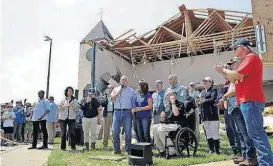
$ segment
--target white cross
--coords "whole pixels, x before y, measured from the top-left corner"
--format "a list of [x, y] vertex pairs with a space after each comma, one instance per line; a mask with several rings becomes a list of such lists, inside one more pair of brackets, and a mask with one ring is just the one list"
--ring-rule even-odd
[[101, 20], [102, 22], [102, 17], [103, 13], [106, 13], [102, 11], [104, 10], [102, 8], [100, 13], [99, 13], [101, 16]]

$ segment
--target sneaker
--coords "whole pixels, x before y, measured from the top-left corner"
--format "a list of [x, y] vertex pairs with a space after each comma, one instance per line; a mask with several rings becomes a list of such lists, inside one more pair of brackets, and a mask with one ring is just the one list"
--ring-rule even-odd
[[233, 160], [234, 164], [238, 164], [244, 161], [245, 160], [243, 156], [234, 156]]
[[38, 147], [37, 149], [48, 149], [48, 146], [40, 146], [42, 147]]
[[250, 159], [246, 159], [246, 160], [238, 164], [240, 165], [237, 166], [258, 166], [258, 162], [256, 158], [251, 160]]
[[34, 146], [30, 147], [29, 146], [28, 150], [37, 149], [37, 147], [32, 147]]

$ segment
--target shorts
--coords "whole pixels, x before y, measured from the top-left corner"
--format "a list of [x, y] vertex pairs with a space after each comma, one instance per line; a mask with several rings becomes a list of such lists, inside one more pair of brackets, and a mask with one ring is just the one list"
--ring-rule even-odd
[[3, 127], [4, 133], [7, 134], [13, 133], [13, 128], [15, 127]]

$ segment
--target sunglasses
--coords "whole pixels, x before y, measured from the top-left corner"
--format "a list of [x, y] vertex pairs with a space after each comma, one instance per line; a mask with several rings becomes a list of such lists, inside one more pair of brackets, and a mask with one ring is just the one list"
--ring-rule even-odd
[[235, 53], [238, 49], [238, 48], [242, 47], [242, 45], [237, 45], [239, 46], [235, 46], [234, 51]]

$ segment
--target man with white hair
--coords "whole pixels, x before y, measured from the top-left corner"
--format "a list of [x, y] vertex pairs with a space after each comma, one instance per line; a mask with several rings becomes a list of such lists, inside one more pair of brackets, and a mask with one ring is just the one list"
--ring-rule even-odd
[[115, 88], [112, 92], [110, 96], [114, 102], [113, 126], [113, 138], [114, 154], [119, 154], [121, 153], [120, 146], [120, 135], [121, 125], [122, 125], [125, 131], [125, 149], [127, 153], [129, 152], [131, 141], [132, 118], [132, 111], [135, 107], [134, 105], [135, 103], [134, 98], [135, 100], [135, 95], [134, 90], [127, 85], [128, 83], [128, 77], [124, 74], [121, 78], [120, 83], [121, 85]]
[[[188, 88], [182, 85], [179, 85], [178, 82], [178, 78], [177, 76], [172, 74], [172, 75], [169, 76], [169, 84], [171, 85], [165, 92], [164, 98], [165, 99], [167, 95], [169, 92], [173, 92], [177, 94], [177, 100], [180, 102], [184, 103], [186, 99], [189, 95], [189, 93]], [[169, 104], [166, 103], [165, 100], [164, 100], [165, 110], [165, 115], [168, 116], [169, 116], [170, 110], [171, 112]]]
[[153, 124], [157, 124], [160, 123], [160, 116], [161, 112], [164, 112], [165, 108], [164, 103], [164, 99], [165, 89], [163, 89], [163, 82], [160, 80], [156, 80], [155, 82], [155, 86], [156, 92], [154, 92], [152, 96], [153, 102]]

